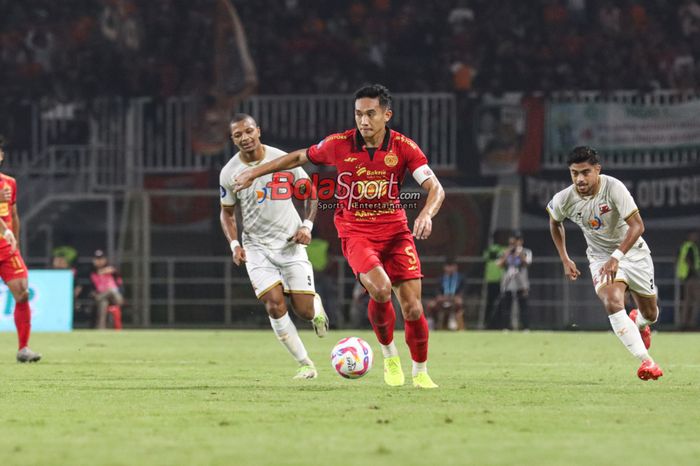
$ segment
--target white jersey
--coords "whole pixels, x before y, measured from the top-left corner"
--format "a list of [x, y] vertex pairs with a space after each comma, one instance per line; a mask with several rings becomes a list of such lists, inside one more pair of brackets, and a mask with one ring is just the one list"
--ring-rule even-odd
[[[639, 211], [633, 198], [623, 183], [617, 179], [606, 175], [600, 175], [600, 184], [598, 192], [592, 196], [581, 196], [573, 185], [557, 193], [549, 203], [546, 209], [555, 221], [560, 222], [567, 218], [577, 224], [582, 230], [588, 246], [587, 253], [589, 262], [598, 261], [602, 259], [607, 260], [611, 254], [622, 242], [628, 230], [627, 219]], [[645, 241], [640, 237], [624, 257], [634, 261], [649, 255], [650, 251]]]
[[[233, 180], [236, 175], [246, 169], [273, 160], [287, 154], [276, 148], [264, 145], [265, 154], [262, 160], [254, 164], [247, 164], [241, 160], [239, 151], [223, 168], [220, 174], [220, 187], [221, 205], [230, 206], [240, 203], [243, 225], [242, 239], [244, 248], [248, 242], [265, 248], [278, 250], [290, 246], [290, 239], [301, 226], [302, 222], [291, 199], [275, 200], [270, 199], [271, 190], [268, 184], [272, 182], [273, 173], [255, 179], [251, 186], [237, 193], [233, 189]], [[295, 180], [309, 177], [300, 166], [291, 170]]]

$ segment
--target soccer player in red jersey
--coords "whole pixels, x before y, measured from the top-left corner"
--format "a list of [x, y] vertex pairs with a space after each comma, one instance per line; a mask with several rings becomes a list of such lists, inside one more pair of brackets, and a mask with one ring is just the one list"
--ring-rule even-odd
[[[427, 373], [428, 327], [421, 301], [421, 266], [413, 239], [428, 239], [432, 230], [432, 219], [437, 213], [444, 199], [444, 190], [430, 168], [426, 157], [416, 143], [407, 137], [386, 127], [392, 116], [391, 95], [384, 86], [376, 84], [363, 87], [355, 93], [355, 129], [331, 135], [312, 147], [295, 151], [277, 159], [242, 172], [235, 177], [234, 183], [239, 190], [250, 186], [253, 180], [261, 176], [298, 167], [309, 161], [319, 165], [334, 165], [338, 171], [335, 194], [338, 204], [334, 219], [342, 245], [343, 253], [354, 272], [371, 297], [368, 308], [369, 319], [382, 348], [385, 382], [391, 386], [404, 385], [404, 377], [393, 335], [396, 316], [391, 299], [392, 288], [397, 295], [405, 321], [405, 337], [413, 362], [413, 385], [422, 388], [437, 388]], [[407, 169], [428, 194], [426, 203], [416, 219], [412, 231], [408, 227], [407, 217], [398, 200], [400, 188]]]
[[[0, 219], [3, 223], [0, 227], [2, 235], [0, 242], [0, 277], [8, 287], [15, 300], [14, 318], [19, 340], [19, 350], [16, 357], [18, 362], [36, 362], [41, 359], [41, 355], [32, 351], [28, 346], [31, 327], [31, 313], [29, 305], [28, 274], [27, 268], [19, 251], [18, 241], [20, 224], [16, 204], [16, 183], [15, 179], [0, 172]], [[1, 140], [0, 143], [0, 166], [4, 160], [4, 153]]]

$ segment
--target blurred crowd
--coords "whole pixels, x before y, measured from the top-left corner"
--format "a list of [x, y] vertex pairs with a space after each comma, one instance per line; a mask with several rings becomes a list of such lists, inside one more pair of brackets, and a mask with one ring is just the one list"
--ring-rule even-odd
[[[394, 91], [504, 91], [513, 90], [694, 88], [700, 78], [696, 59], [700, 59], [700, 5], [697, 0], [432, 0], [429, 8], [419, 0], [232, 0], [242, 21], [259, 76], [258, 93], [343, 93], [367, 81], [383, 81]], [[34, 0], [30, 1], [0, 0], [0, 83], [6, 96], [71, 100], [103, 95], [140, 95], [163, 96], [207, 91], [215, 71], [216, 0]]]

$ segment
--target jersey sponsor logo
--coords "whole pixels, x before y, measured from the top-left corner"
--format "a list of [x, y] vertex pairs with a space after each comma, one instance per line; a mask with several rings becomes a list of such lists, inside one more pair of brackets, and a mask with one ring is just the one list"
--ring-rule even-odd
[[394, 154], [390, 152], [384, 157], [384, 162], [387, 167], [395, 167], [398, 163], [398, 157]]
[[611, 211], [611, 208], [606, 204], [601, 204], [599, 205], [600, 215], [603, 215]]
[[386, 174], [386, 170], [368, 170], [366, 167], [362, 166], [356, 171], [357, 176], [385, 176]]
[[9, 205], [7, 202], [3, 202], [1, 203], [0, 204], [0, 216], [5, 216], [9, 215]]
[[588, 223], [589, 223], [590, 227], [595, 230], [599, 230], [602, 226], [603, 225], [602, 221], [599, 216], [594, 216], [594, 218], [590, 219]]
[[220, 197], [223, 198], [226, 196], [227, 192], [225, 188], [224, 187], [220, 185]]
[[399, 135], [396, 137], [396, 141], [402, 142], [407, 144], [408, 145], [413, 149], [417, 149], [418, 147], [415, 143], [406, 137], [401, 135]]
[[263, 186], [262, 190], [256, 190], [257, 201], [257, 204], [262, 204], [260, 203], [264, 202], [267, 197], [268, 192], [268, 188]]

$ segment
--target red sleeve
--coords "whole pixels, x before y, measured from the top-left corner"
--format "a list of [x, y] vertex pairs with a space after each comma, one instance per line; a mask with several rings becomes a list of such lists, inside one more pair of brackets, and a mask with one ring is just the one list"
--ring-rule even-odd
[[12, 180], [12, 194], [10, 204], [10, 206], [12, 206], [16, 204], [17, 190], [16, 180]]
[[338, 137], [338, 135], [330, 135], [317, 144], [310, 147], [307, 151], [307, 157], [312, 164], [321, 165], [335, 165], [336, 161], [335, 156], [338, 145], [343, 139]]
[[402, 152], [406, 161], [407, 167], [411, 174], [418, 168], [424, 165], [428, 164], [428, 159], [418, 145], [410, 139], [404, 137], [402, 141]]

